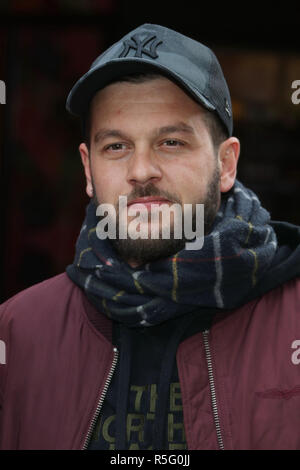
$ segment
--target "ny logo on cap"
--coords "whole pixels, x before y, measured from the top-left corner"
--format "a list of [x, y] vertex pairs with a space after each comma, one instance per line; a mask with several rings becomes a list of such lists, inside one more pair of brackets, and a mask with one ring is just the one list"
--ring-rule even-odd
[[[140, 40], [137, 35], [133, 35], [129, 40], [124, 40], [124, 49], [119, 57], [126, 57], [130, 49], [134, 49], [136, 51], [134, 57], [142, 57], [142, 54], [144, 54], [152, 58], [152, 59], [156, 59], [158, 56], [156, 52], [157, 46], [163, 42], [154, 35], [149, 34], [144, 40]], [[146, 46], [152, 41], [149, 48], [147, 50]]]

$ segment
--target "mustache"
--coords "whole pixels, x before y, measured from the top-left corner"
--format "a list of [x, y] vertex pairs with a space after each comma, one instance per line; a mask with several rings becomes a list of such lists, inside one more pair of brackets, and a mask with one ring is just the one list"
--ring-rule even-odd
[[164, 190], [161, 190], [151, 183], [147, 184], [149, 185], [142, 187], [137, 185], [129, 195], [127, 195], [127, 199], [128, 203], [138, 198], [155, 196], [167, 199], [168, 200], [173, 203], [177, 203], [181, 204], [181, 201], [178, 195], [169, 192]]

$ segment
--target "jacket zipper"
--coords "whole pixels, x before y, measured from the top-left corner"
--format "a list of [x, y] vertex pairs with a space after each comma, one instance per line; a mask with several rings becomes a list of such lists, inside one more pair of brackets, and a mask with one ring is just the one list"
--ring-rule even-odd
[[210, 330], [205, 330], [203, 333], [204, 344], [207, 363], [210, 389], [213, 414], [216, 430], [218, 443], [221, 450], [224, 450], [224, 446], [222, 436], [220, 424], [216, 395], [215, 384], [214, 380], [212, 363], [211, 354], [208, 336]]
[[106, 395], [112, 378], [114, 372], [117, 364], [118, 358], [118, 349], [114, 347], [113, 351], [114, 355], [111, 367], [101, 394], [97, 407], [90, 424], [85, 440], [83, 445], [82, 450], [86, 450], [92, 434], [95, 425], [100, 413]]

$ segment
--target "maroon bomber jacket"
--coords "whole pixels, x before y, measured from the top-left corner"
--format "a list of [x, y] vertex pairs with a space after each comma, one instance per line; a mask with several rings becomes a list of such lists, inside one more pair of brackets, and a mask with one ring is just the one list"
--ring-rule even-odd
[[[237, 309], [216, 318], [210, 330], [192, 335], [179, 345], [176, 356], [182, 396], [185, 431], [188, 449], [300, 449], [300, 279], [293, 279]], [[117, 357], [111, 342], [111, 321], [95, 310], [82, 291], [63, 273], [19, 293], [0, 306], [0, 449], [81, 449], [87, 447], [96, 410]]]

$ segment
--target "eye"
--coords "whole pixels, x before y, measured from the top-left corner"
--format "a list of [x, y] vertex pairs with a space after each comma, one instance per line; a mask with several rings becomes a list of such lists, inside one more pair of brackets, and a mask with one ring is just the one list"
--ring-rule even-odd
[[170, 139], [165, 141], [164, 140], [163, 144], [171, 147], [177, 147], [185, 145], [180, 141], [174, 139]]
[[125, 146], [125, 144], [119, 143], [115, 143], [111, 144], [105, 147], [105, 150], [112, 150], [114, 151], [123, 150]]

